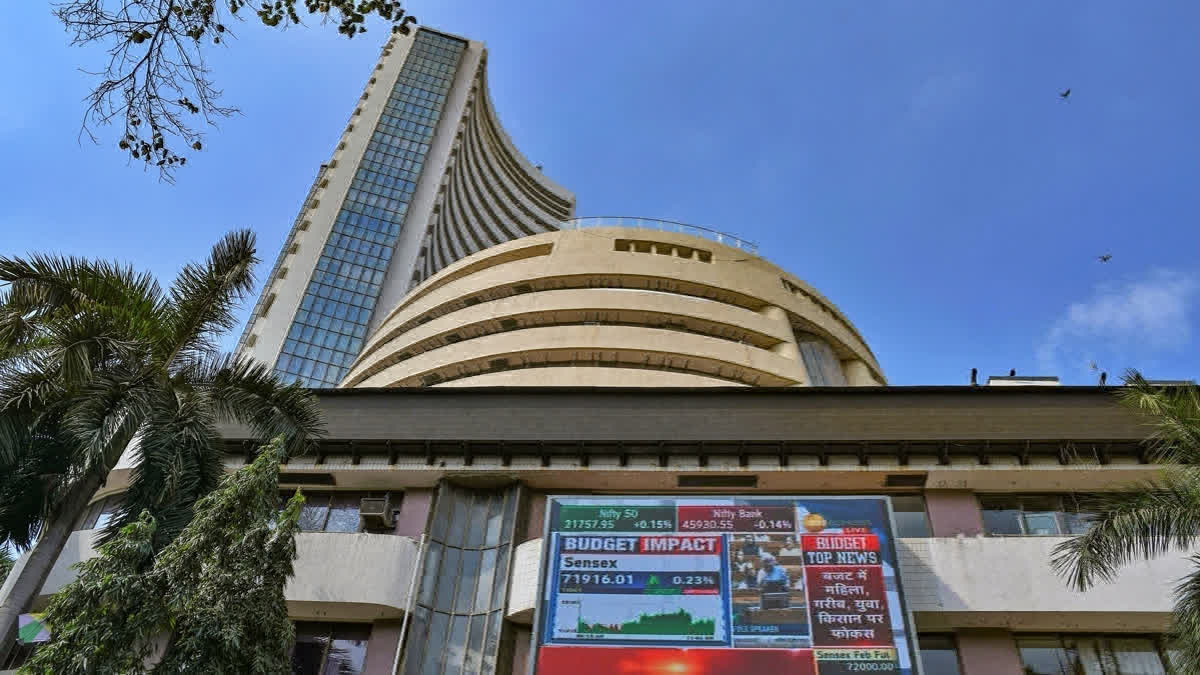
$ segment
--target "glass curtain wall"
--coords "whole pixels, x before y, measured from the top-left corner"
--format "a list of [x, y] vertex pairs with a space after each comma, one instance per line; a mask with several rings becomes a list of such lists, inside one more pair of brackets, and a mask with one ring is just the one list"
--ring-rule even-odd
[[796, 337], [801, 358], [809, 377], [811, 386], [846, 386], [847, 382], [839, 360], [830, 345], [821, 338], [813, 334], [797, 332]]
[[472, 489], [459, 487], [443, 482], [439, 487], [430, 533], [423, 560], [422, 576], [408, 636], [402, 673], [406, 675], [488, 675], [496, 672], [507, 594], [517, 509], [520, 496], [520, 485], [496, 489]]
[[418, 32], [365, 152], [318, 261], [274, 369], [285, 381], [297, 381], [310, 388], [338, 385], [361, 349], [365, 334], [427, 154], [466, 42], [423, 30]]

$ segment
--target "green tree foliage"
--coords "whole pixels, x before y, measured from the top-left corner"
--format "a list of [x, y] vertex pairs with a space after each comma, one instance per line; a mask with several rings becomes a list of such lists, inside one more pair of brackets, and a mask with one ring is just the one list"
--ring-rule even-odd
[[78, 577], [54, 596], [44, 616], [53, 628], [53, 640], [39, 649], [21, 673], [87, 673], [97, 675], [120, 675], [145, 672], [144, 662], [153, 654], [156, 640], [169, 624], [166, 607], [162, 600], [162, 583], [159, 577], [149, 574], [154, 558], [153, 542], [156, 526], [149, 513], [143, 513], [141, 517], [122, 528], [118, 535], [99, 548], [99, 556], [77, 565]]
[[136, 453], [124, 510], [108, 528], [107, 537], [147, 509], [156, 520], [156, 547], [165, 544], [190, 520], [194, 502], [215, 487], [222, 471], [218, 422], [234, 421], [246, 424], [263, 440], [284, 435], [289, 453], [301, 453], [322, 429], [319, 406], [308, 390], [278, 381], [268, 365], [218, 351], [218, 339], [237, 324], [233, 312], [252, 289], [256, 247], [250, 231], [237, 231], [217, 242], [206, 261], [187, 265], [165, 291], [151, 276], [114, 263], [45, 255], [0, 259], [0, 538], [32, 549], [9, 594], [0, 599], [0, 660], [11, 647], [18, 614], [27, 609], [97, 489], [135, 437]]
[[89, 97], [82, 132], [95, 141], [94, 128], [115, 123], [124, 126], [116, 145], [131, 158], [157, 168], [162, 178], [171, 181], [174, 169], [187, 163], [186, 152], [202, 150], [202, 127], [238, 111], [218, 104], [221, 92], [211, 80], [205, 50], [228, 42], [233, 36], [232, 21], [248, 18], [267, 27], [282, 28], [301, 23], [301, 12], [322, 22], [336, 24], [338, 33], [351, 38], [366, 31], [366, 19], [373, 16], [390, 23], [394, 32], [407, 34], [414, 17], [406, 16], [398, 0], [284, 0], [256, 3], [240, 0], [69, 0], [54, 4], [54, 12], [72, 36], [72, 45], [102, 45], [108, 56], [106, 65], [83, 69], [100, 79]]
[[[1075, 589], [1086, 590], [1098, 583], [1114, 581], [1121, 569], [1132, 563], [1156, 558], [1175, 552], [1191, 552], [1200, 540], [1200, 465], [1200, 392], [1195, 385], [1165, 387], [1152, 385], [1136, 372], [1129, 372], [1118, 395], [1124, 405], [1146, 416], [1152, 428], [1147, 440], [1151, 460], [1164, 465], [1159, 478], [1135, 486], [1131, 491], [1110, 493], [1084, 502], [1086, 508], [1096, 514], [1089, 532], [1059, 545], [1053, 555], [1052, 565]], [[1176, 668], [1183, 673], [1200, 673], [1200, 555], [1191, 555], [1192, 570], [1175, 588], [1175, 609], [1170, 633], [1177, 652]]]
[[279, 508], [278, 470], [287, 453], [284, 444], [278, 440], [264, 449], [249, 468], [230, 475], [221, 488], [197, 503], [196, 518], [160, 555], [154, 570], [163, 577], [175, 627], [168, 651], [155, 673], [193, 672], [189, 665], [204, 664], [205, 672], [258, 674], [289, 672], [288, 655], [294, 641], [294, 628], [288, 616], [284, 593], [296, 556], [295, 536], [304, 499], [298, 491], [280, 513]]
[[42, 675], [153, 673], [174, 675], [187, 672], [263, 674], [288, 672], [288, 654], [294, 640], [294, 628], [288, 618], [284, 592], [296, 555], [295, 540], [303, 498], [298, 491], [281, 512], [279, 506], [278, 470], [288, 451], [281, 437], [264, 447], [251, 465], [225, 477], [218, 488], [197, 503], [195, 517], [182, 533], [155, 557], [155, 521], [146, 511], [100, 548], [100, 556], [79, 565], [79, 577], [56, 594], [45, 615], [53, 637], [20, 672]]

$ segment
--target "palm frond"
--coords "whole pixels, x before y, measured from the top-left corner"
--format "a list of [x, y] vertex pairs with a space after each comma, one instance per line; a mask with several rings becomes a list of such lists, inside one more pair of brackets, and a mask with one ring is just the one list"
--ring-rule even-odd
[[5, 466], [16, 462], [24, 447], [28, 445], [32, 429], [31, 418], [31, 413], [0, 407], [0, 470]]
[[238, 355], [227, 354], [190, 363], [185, 371], [187, 380], [198, 389], [205, 389], [220, 419], [247, 424], [263, 440], [283, 436], [290, 456], [306, 452], [311, 443], [324, 434], [324, 421], [318, 402], [309, 390], [295, 384], [285, 384], [263, 363]]
[[90, 312], [62, 321], [57, 321], [47, 325], [47, 334], [53, 346], [44, 350], [40, 358], [39, 369], [55, 369], [59, 381], [79, 384], [86, 382], [97, 372], [105, 372], [114, 364], [130, 369], [146, 366], [144, 345], [149, 341], [139, 336], [126, 334], [120, 329], [114, 330], [109, 323], [94, 313]]
[[1124, 377], [1125, 385], [1117, 394], [1124, 405], [1147, 416], [1147, 423], [1152, 427], [1146, 442], [1155, 461], [1166, 463], [1200, 464], [1200, 390], [1195, 385], [1173, 386], [1166, 387], [1149, 383], [1140, 373], [1130, 370]]
[[99, 471], [106, 475], [153, 411], [156, 403], [153, 382], [135, 379], [122, 372], [98, 374], [75, 395], [62, 414], [61, 430], [76, 448], [79, 469], [84, 472]]
[[[135, 272], [130, 266], [107, 261], [95, 261], [74, 257], [34, 254], [24, 258], [0, 257], [0, 284], [7, 284], [4, 304], [13, 311], [22, 311], [26, 317], [38, 318], [58, 313], [72, 314], [96, 305], [104, 305], [133, 314], [152, 316], [164, 306], [161, 288], [151, 274]], [[0, 323], [0, 342], [4, 342], [5, 326]]]
[[[32, 545], [53, 505], [72, 478], [72, 448], [60, 439], [25, 425], [22, 420], [15, 420], [10, 427], [12, 433], [5, 442], [12, 443], [0, 457], [0, 541], [8, 540], [24, 548]], [[0, 413], [0, 421], [12, 415]]]
[[1160, 479], [1140, 485], [1132, 492], [1107, 493], [1082, 501], [1081, 506], [1095, 514], [1091, 529], [1086, 533], [1057, 545], [1052, 558], [1052, 565], [1059, 575], [1065, 577], [1074, 588], [1085, 591], [1099, 581], [1111, 582], [1122, 566], [1135, 561], [1151, 559], [1174, 550], [1186, 550], [1200, 538], [1200, 469], [1192, 467], [1175, 467], [1165, 470]]
[[1183, 578], [1175, 588], [1176, 599], [1172, 621], [1169, 631], [1174, 660], [1172, 665], [1177, 673], [1200, 673], [1200, 555], [1193, 555], [1189, 558], [1194, 568], [1191, 574]]
[[139, 460], [134, 466], [122, 511], [110, 524], [101, 537], [104, 542], [145, 511], [153, 515], [159, 526], [156, 539], [160, 545], [168, 542], [184, 528], [190, 520], [195, 502], [218, 485], [222, 474], [222, 454], [211, 406], [200, 396], [163, 391], [138, 436]]
[[251, 230], [238, 230], [225, 235], [212, 249], [207, 259], [202, 264], [190, 263], [184, 267], [170, 288], [171, 326], [172, 340], [163, 361], [171, 366], [179, 355], [204, 355], [218, 350], [216, 339], [222, 334], [236, 327], [235, 309], [254, 288], [253, 266], [258, 262], [255, 252], [255, 238]]

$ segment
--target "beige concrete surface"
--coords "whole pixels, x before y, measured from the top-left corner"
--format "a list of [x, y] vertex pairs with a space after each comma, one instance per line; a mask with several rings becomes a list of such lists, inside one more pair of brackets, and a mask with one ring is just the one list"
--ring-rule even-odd
[[[295, 574], [288, 584], [285, 592], [291, 617], [298, 620], [316, 619], [325, 620], [362, 621], [401, 617], [407, 605], [411, 578], [417, 565], [417, 542], [410, 537], [382, 534], [353, 533], [301, 532], [296, 538], [298, 556], [294, 566]], [[98, 554], [92, 542], [96, 530], [73, 532], [50, 573], [39, 597], [38, 605], [43, 607], [51, 595], [76, 578], [76, 571], [71, 567]]]
[[922, 629], [929, 630], [945, 627], [988, 627], [1040, 631], [1163, 631], [1172, 608], [1173, 586], [1191, 569], [1184, 554], [1178, 553], [1128, 566], [1112, 584], [1100, 584], [1085, 593], [1073, 590], [1052, 570], [1050, 562], [1054, 548], [1068, 538], [1060, 537], [958, 537], [899, 540], [898, 550], [905, 596]]
[[[536, 580], [540, 569], [543, 552], [544, 538], [536, 538], [518, 545], [514, 553], [511, 576], [513, 580], [522, 579], [523, 583], [510, 585], [508, 603], [506, 607], [506, 619], [527, 625], [531, 623], [537, 598], [537, 587]], [[535, 582], [531, 585], [523, 581], [529, 579], [531, 574]]]
[[[540, 234], [493, 246], [452, 264], [417, 287], [379, 325], [341, 386], [385, 387], [475, 383], [475, 378], [521, 385], [556, 385], [611, 386], [611, 375], [586, 368], [566, 376], [567, 364], [642, 368], [645, 372], [627, 374], [626, 386], [654, 386], [679, 377], [657, 378], [656, 372], [683, 373], [721, 380], [731, 385], [796, 386], [811, 382], [796, 347], [796, 329], [828, 342], [839, 362], [832, 364], [858, 386], [885, 382], [872, 353], [847, 319], [820, 295], [766, 260], [698, 236], [628, 227], [601, 227]], [[560, 366], [552, 372], [535, 372], [548, 364]]]
[[579, 365], [583, 368], [619, 364], [631, 371], [625, 386], [656, 386], [654, 374], [660, 370], [691, 373], [725, 380], [729, 384], [748, 384], [764, 386], [788, 386], [806, 383], [802, 364], [765, 350], [717, 338], [656, 328], [599, 325], [587, 326], [566, 325], [539, 327], [490, 335], [457, 343], [453, 348], [433, 349], [386, 368], [358, 383], [364, 387], [421, 386], [423, 377], [434, 373], [444, 380], [459, 379], [486, 371], [491, 361], [498, 358], [508, 358], [510, 367], [516, 370], [529, 363], [527, 384], [559, 384], [547, 381], [545, 374], [533, 372], [545, 364]]
[[306, 618], [349, 621], [367, 621], [400, 617], [408, 605], [410, 584], [417, 567], [418, 544], [413, 538], [389, 534], [304, 532], [297, 535], [297, 558], [295, 572], [285, 591], [291, 617], [302, 620]]

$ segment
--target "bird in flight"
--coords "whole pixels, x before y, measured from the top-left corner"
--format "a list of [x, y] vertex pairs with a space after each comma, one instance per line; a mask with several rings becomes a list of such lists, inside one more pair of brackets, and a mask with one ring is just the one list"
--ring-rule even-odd
[[1098, 256], [1098, 260], [1102, 263], [1108, 263], [1112, 259], [1113, 255], [1107, 253], [1102, 255]]
[[1064, 100], [1068, 99], [1071, 94], [1071, 88], [1067, 88], [1059, 93], [1060, 98]]

